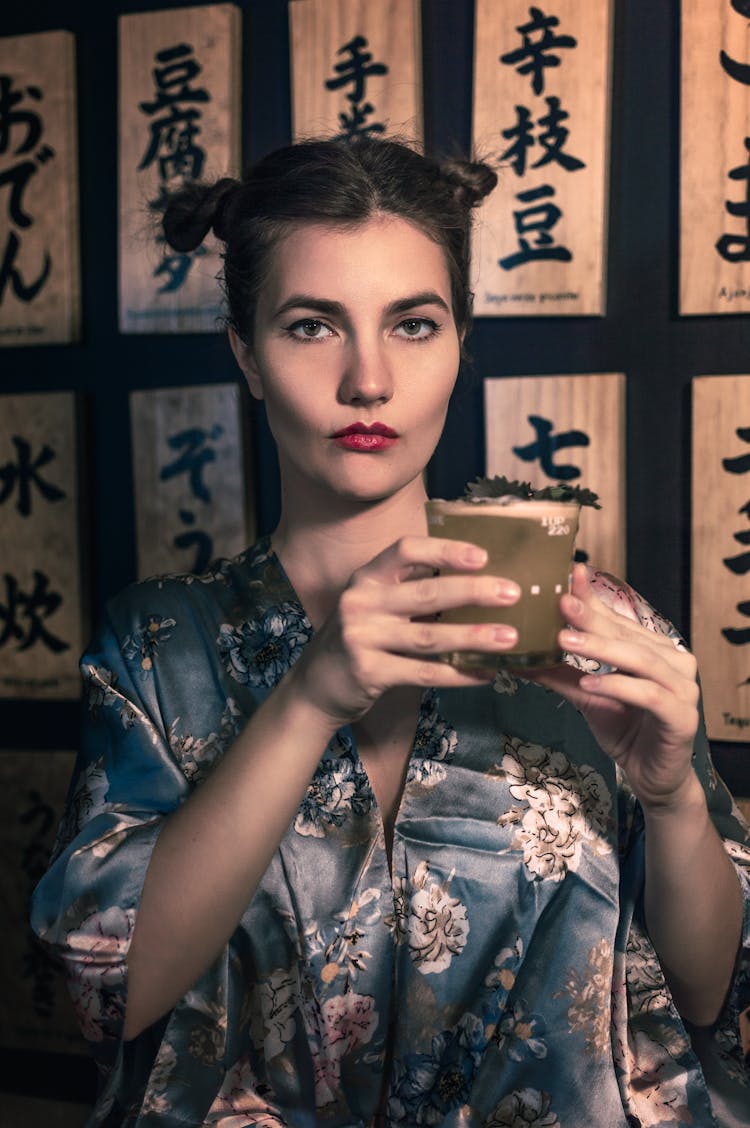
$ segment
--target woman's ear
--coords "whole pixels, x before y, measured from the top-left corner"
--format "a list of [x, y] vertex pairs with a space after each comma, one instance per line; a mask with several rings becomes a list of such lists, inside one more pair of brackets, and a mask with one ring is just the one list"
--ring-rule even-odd
[[255, 360], [253, 350], [246, 344], [232, 327], [228, 327], [228, 335], [230, 344], [236, 360], [244, 376], [251, 394], [255, 398], [259, 400], [263, 399], [262, 381]]

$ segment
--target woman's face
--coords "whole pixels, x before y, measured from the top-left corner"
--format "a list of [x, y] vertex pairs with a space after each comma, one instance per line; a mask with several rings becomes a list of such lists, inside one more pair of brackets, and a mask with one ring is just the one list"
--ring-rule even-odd
[[302, 224], [278, 243], [257, 308], [254, 340], [251, 350], [230, 333], [233, 347], [253, 395], [265, 401], [269, 423], [277, 443], [284, 489], [312, 500], [317, 493], [367, 502], [389, 497], [419, 478], [441, 434], [460, 359], [460, 337], [452, 314], [450, 280], [442, 249], [408, 221], [392, 216], [377, 216], [351, 229], [321, 224]]

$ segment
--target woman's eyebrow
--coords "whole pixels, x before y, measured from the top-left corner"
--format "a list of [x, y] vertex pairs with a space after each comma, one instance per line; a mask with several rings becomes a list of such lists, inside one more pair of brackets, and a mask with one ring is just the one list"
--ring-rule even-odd
[[[338, 301], [315, 297], [309, 294], [298, 293], [290, 296], [275, 310], [272, 316], [277, 318], [293, 309], [303, 309], [329, 316], [342, 317], [346, 311], [344, 305]], [[451, 311], [443, 298], [436, 291], [422, 291], [395, 300], [387, 305], [385, 311], [387, 316], [407, 312], [422, 305], [436, 305], [447, 313]]]
[[437, 292], [431, 291], [423, 291], [394, 301], [387, 306], [386, 312], [390, 314], [396, 314], [408, 311], [416, 307], [424, 305], [436, 305], [442, 309], [447, 313], [451, 313], [449, 307], [445, 301]]
[[344, 308], [342, 304], [332, 300], [317, 298], [309, 294], [300, 293], [292, 295], [281, 304], [273, 313], [273, 318], [278, 317], [292, 309], [300, 309], [311, 310], [329, 316], [339, 316], [343, 314]]

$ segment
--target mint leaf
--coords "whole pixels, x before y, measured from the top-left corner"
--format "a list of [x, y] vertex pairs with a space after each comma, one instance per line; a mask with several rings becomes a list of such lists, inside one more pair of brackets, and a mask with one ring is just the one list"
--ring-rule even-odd
[[466, 486], [464, 496], [468, 500], [483, 498], [491, 498], [507, 496], [513, 496], [525, 499], [545, 499], [564, 502], [573, 500], [582, 506], [590, 506], [600, 510], [601, 506], [597, 494], [586, 488], [561, 483], [534, 489], [529, 482], [508, 479], [504, 476], [478, 478]]

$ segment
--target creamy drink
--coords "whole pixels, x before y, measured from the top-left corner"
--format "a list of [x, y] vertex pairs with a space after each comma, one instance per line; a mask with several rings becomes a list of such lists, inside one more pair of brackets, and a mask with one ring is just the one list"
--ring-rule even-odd
[[518, 644], [513, 650], [494, 655], [472, 651], [448, 653], [444, 658], [457, 666], [543, 666], [558, 663], [562, 656], [556, 637], [564, 622], [559, 609], [560, 595], [568, 590], [580, 509], [578, 501], [505, 496], [473, 498], [453, 501], [431, 500], [426, 503], [429, 535], [474, 543], [488, 550], [488, 560], [483, 572], [515, 581], [521, 588], [521, 597], [513, 606], [493, 608], [468, 606], [442, 611], [440, 621], [456, 623], [498, 622], [515, 626], [518, 632]]

